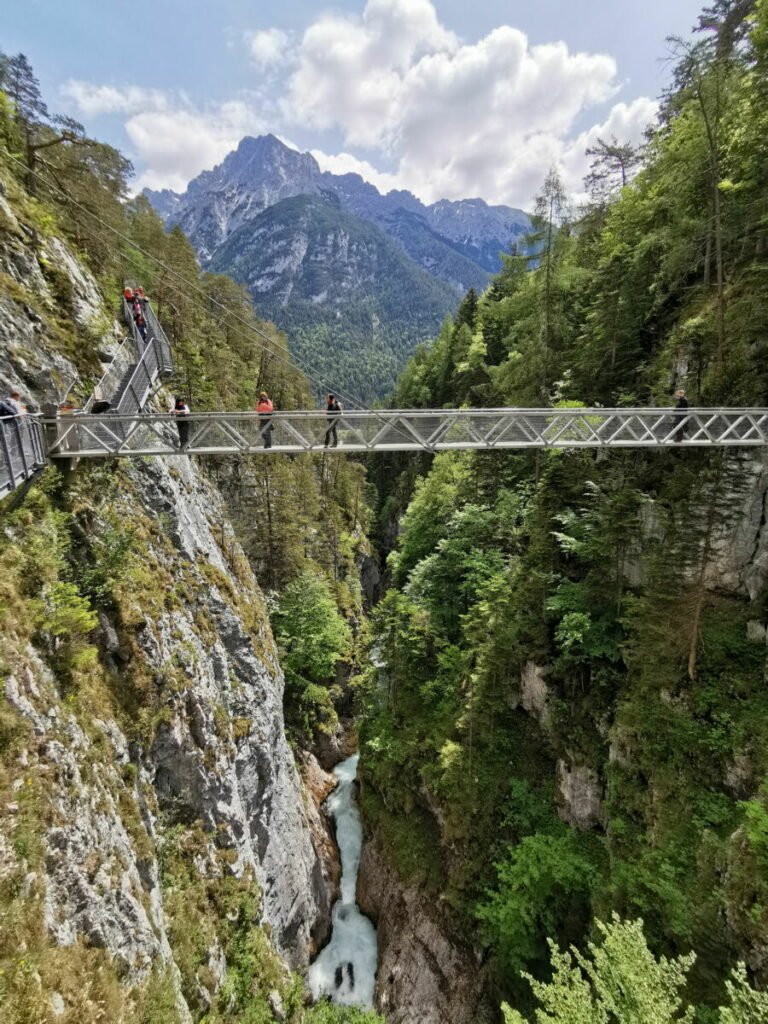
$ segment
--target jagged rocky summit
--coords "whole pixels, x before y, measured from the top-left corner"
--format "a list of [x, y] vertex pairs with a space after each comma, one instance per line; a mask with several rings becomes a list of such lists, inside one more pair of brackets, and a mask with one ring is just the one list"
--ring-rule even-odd
[[425, 205], [408, 191], [392, 191], [384, 195], [356, 174], [337, 175], [322, 171], [314, 156], [289, 148], [272, 135], [246, 139], [216, 167], [192, 180], [183, 196], [169, 191], [145, 193], [169, 228], [178, 224], [188, 236], [205, 268], [227, 274], [248, 287], [259, 311], [288, 333], [291, 350], [330, 382], [368, 403], [389, 393], [406, 361], [418, 344], [434, 337], [445, 317], [452, 314], [461, 295], [469, 289], [483, 290], [501, 263], [501, 252], [510, 252], [530, 228], [529, 218], [522, 211], [474, 199]]
[[170, 228], [178, 223], [189, 237], [204, 264], [211, 260], [217, 248], [247, 221], [282, 200], [299, 195], [329, 195], [338, 199], [344, 211], [383, 228], [419, 266], [459, 290], [484, 286], [490, 274], [501, 269], [500, 252], [508, 252], [531, 228], [530, 218], [521, 210], [501, 205], [493, 206], [478, 198], [454, 201], [442, 200], [427, 206], [406, 190], [393, 190], [385, 195], [356, 173], [338, 175], [322, 171], [314, 156], [289, 148], [272, 134], [256, 138], [247, 137], [219, 165], [193, 179], [183, 195], [168, 190], [143, 192]]

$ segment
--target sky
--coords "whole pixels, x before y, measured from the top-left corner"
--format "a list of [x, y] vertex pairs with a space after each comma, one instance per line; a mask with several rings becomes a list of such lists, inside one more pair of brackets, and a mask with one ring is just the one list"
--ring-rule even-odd
[[146, 6], [120, 0], [7, 0], [0, 39], [4, 53], [25, 52], [39, 77], [50, 109], [77, 117], [91, 135], [117, 146], [134, 162], [134, 187], [185, 189], [190, 179], [221, 161], [243, 136], [272, 132], [292, 146], [313, 152], [323, 168], [336, 172], [357, 171], [383, 191], [405, 187], [427, 202], [473, 197], [528, 209], [550, 166], [557, 166], [572, 194], [577, 195], [590, 161], [584, 150], [601, 138], [640, 142], [670, 72], [667, 36], [688, 35], [698, 16], [701, 0], [346, 0], [327, 5], [320, 0], [157, 0]]

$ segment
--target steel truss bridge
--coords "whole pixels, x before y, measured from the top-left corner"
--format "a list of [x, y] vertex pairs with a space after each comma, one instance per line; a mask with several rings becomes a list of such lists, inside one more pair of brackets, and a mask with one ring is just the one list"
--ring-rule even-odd
[[[48, 458], [99, 457], [193, 454], [206, 455], [299, 453], [324, 451], [365, 452], [544, 449], [595, 448], [676, 448], [726, 446], [759, 446], [768, 444], [768, 409], [700, 409], [618, 408], [516, 409], [488, 409], [349, 411], [330, 418], [325, 411], [276, 412], [267, 419], [254, 412], [207, 413], [184, 416], [145, 414], [78, 415], [40, 421], [48, 436]], [[333, 425], [339, 448], [334, 447]]]
[[351, 411], [330, 417], [325, 410], [276, 412], [266, 418], [255, 412], [215, 412], [180, 416], [144, 412], [149, 396], [162, 377], [173, 372], [172, 349], [150, 304], [144, 303], [146, 334], [138, 332], [128, 304], [123, 300], [123, 315], [130, 332], [81, 411], [62, 409], [56, 417], [19, 416], [0, 419], [0, 499], [33, 476], [51, 460], [65, 459], [186, 455], [291, 454], [306, 452], [382, 452], [604, 448], [672, 448], [768, 445], [768, 409], [742, 408], [690, 408], [686, 410], [650, 408], [531, 408]]

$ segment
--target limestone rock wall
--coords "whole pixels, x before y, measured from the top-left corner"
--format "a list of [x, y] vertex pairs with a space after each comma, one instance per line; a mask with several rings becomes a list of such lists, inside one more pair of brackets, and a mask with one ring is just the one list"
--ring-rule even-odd
[[499, 1012], [488, 1001], [488, 979], [476, 953], [456, 934], [454, 926], [433, 898], [418, 889], [405, 886], [390, 864], [378, 839], [373, 835], [366, 838], [358, 877], [357, 900], [361, 909], [377, 925], [380, 959], [374, 999], [376, 1007], [390, 1024], [474, 1024], [478, 1021], [495, 1019]]
[[[81, 710], [76, 694], [68, 693], [46, 651], [8, 630], [3, 640], [0, 681], [9, 708], [30, 733], [10, 770], [14, 791], [0, 819], [0, 876], [24, 877], [20, 899], [40, 903], [51, 942], [65, 948], [79, 942], [108, 951], [124, 983], [134, 985], [164, 964], [176, 979], [180, 1019], [191, 1019], [182, 996], [161, 876], [161, 850], [173, 828], [193, 826], [206, 840], [195, 856], [195, 870], [204, 877], [256, 878], [260, 888], [263, 919], [284, 962], [300, 970], [328, 935], [335, 871], [318, 855], [331, 856], [321, 813], [303, 784], [285, 736], [282, 705], [283, 681], [261, 592], [230, 527], [221, 497], [193, 459], [167, 459], [70, 466], [60, 499], [77, 522], [83, 551], [114, 525], [98, 516], [100, 490], [111, 490], [110, 512], [117, 523], [137, 530], [151, 602], [140, 587], [100, 613], [100, 624], [88, 640], [99, 648], [97, 674], [113, 692], [101, 718]], [[0, 386], [21, 385], [32, 404], [54, 400], [82, 371], [58, 344], [59, 302], [40, 260], [53, 260], [67, 295], [67, 316], [73, 331], [100, 330], [91, 347], [92, 380], [104, 369], [121, 335], [95, 280], [59, 239], [51, 238], [35, 253], [3, 185], [0, 189], [0, 212], [5, 228], [0, 241], [0, 271], [10, 283], [0, 298], [4, 331], [0, 348]], [[31, 871], [21, 833], [30, 828], [43, 853]], [[226, 965], [215, 941], [210, 951], [211, 974], [222, 981]], [[26, 775], [35, 780], [35, 821], [29, 822]], [[16, 495], [13, 504], [23, 509], [24, 495]]]

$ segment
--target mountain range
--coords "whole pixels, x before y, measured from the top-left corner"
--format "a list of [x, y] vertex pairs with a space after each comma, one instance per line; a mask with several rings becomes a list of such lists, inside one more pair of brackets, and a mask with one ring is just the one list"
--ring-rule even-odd
[[525, 212], [505, 206], [490, 206], [481, 199], [443, 200], [427, 206], [408, 191], [381, 192], [357, 174], [336, 175], [322, 170], [313, 156], [290, 148], [272, 135], [244, 139], [219, 165], [192, 180], [183, 195], [168, 190], [144, 192], [169, 229], [180, 224], [195, 248], [204, 268], [230, 275], [248, 286], [259, 311], [288, 332], [292, 349], [341, 387], [367, 402], [388, 393], [405, 361], [419, 343], [431, 337], [469, 287], [481, 291], [501, 265], [501, 252], [509, 252], [531, 228]]

